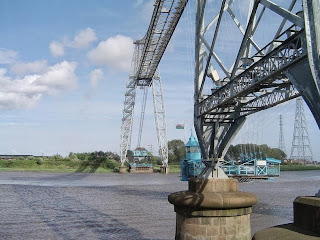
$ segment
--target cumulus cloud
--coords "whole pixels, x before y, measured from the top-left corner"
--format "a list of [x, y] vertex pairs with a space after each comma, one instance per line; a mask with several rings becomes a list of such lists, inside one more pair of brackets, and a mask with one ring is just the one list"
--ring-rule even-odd
[[14, 62], [16, 57], [17, 57], [18, 53], [18, 52], [2, 48], [0, 48], [0, 64], [9, 64]]
[[49, 47], [51, 54], [55, 57], [60, 57], [64, 55], [64, 46], [60, 43], [56, 41], [54, 41], [50, 43]]
[[53, 66], [49, 67], [49, 69], [46, 73], [42, 75], [36, 80], [36, 84], [39, 86], [46, 86], [48, 89], [47, 93], [51, 94], [55, 94], [63, 90], [74, 89], [77, 85], [77, 78], [74, 72], [78, 64], [74, 62], [70, 62], [64, 61], [62, 62], [57, 64]]
[[109, 38], [107, 40], [100, 42], [96, 48], [88, 53], [88, 58], [96, 64], [107, 66], [113, 70], [129, 71], [131, 64], [132, 56], [134, 49], [133, 40], [127, 36], [118, 35], [117, 36]]
[[77, 64], [75, 62], [71, 62], [63, 61], [63, 62], [56, 64], [53, 66], [48, 67], [46, 72], [42, 74], [27, 75], [23, 77], [13, 79], [7, 75], [7, 70], [3, 68], [0, 71], [0, 85], [2, 86], [0, 90], [0, 109], [17, 109], [28, 108], [32, 107], [37, 104], [43, 95], [51, 95], [56, 94], [62, 91], [71, 89], [77, 87], [77, 78], [74, 72], [76, 68]]
[[94, 69], [94, 70], [90, 72], [89, 76], [91, 85], [92, 88], [95, 89], [98, 87], [99, 81], [101, 81], [104, 77], [104, 75], [102, 69]]
[[84, 48], [88, 47], [90, 43], [96, 41], [97, 39], [97, 38], [94, 31], [90, 28], [87, 28], [83, 30], [80, 30], [76, 36], [74, 37], [73, 41], [70, 41], [66, 40], [66, 45], [73, 48]]
[[16, 63], [12, 65], [10, 69], [11, 73], [13, 73], [17, 75], [23, 75], [39, 73], [43, 73], [48, 70], [47, 61], [45, 60], [40, 60], [42, 61], [38, 61], [23, 63]]
[[85, 48], [89, 46], [89, 44], [97, 40], [94, 30], [90, 28], [86, 28], [86, 29], [81, 30], [74, 36], [73, 40], [71, 40], [66, 36], [60, 41], [54, 41], [50, 43], [49, 48], [51, 52], [51, 54], [55, 57], [59, 57], [64, 55], [64, 50], [66, 47], [73, 48]]

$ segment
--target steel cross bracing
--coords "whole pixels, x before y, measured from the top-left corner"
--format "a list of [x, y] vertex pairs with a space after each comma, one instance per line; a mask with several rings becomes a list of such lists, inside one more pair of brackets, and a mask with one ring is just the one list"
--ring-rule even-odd
[[[272, 107], [301, 95], [305, 100], [320, 127], [320, 93], [319, 89], [320, 83], [319, 59], [320, 51], [320, 18], [317, 14], [320, 10], [320, 4], [318, 0], [303, 0], [302, 4], [296, 0], [289, 1], [285, 7], [268, 0], [250, 0], [246, 22], [241, 21], [240, 11], [235, 4], [237, 0], [221, 0], [219, 4], [214, 4], [221, 9], [216, 9], [216, 15], [207, 14], [207, 0], [197, 0], [196, 5], [195, 82], [195, 90], [194, 99], [195, 103], [194, 114], [195, 127], [204, 159], [209, 160], [206, 164], [211, 171], [216, 168], [216, 164], [223, 159], [230, 143], [245, 121], [247, 115]], [[235, 32], [231, 32], [227, 39], [223, 39], [221, 35], [228, 31], [232, 22], [234, 26], [233, 31], [237, 28], [241, 36], [236, 53], [231, 64], [226, 57], [221, 56], [221, 51], [227, 43], [236, 41]], [[261, 30], [267, 26], [262, 23], [271, 15], [278, 19], [278, 25], [273, 36], [268, 35], [269, 43], [261, 45]], [[209, 87], [211, 89], [210, 93], [205, 89]], [[241, 0], [237, 6], [244, 4]], [[229, 20], [227, 27], [223, 26]]]
[[[121, 162], [122, 166], [127, 160], [127, 151], [130, 149], [132, 128], [136, 91], [137, 86], [152, 87], [154, 109], [155, 121], [159, 147], [159, 151], [163, 166], [168, 167], [168, 151], [166, 133], [166, 126], [163, 94], [161, 80], [159, 72], [157, 70], [159, 63], [173, 33], [187, 3], [187, 0], [157, 0], [154, 5], [154, 9], [151, 21], [147, 33], [143, 39], [135, 42], [135, 47], [129, 79], [126, 88], [121, 133], [121, 142], [120, 146]], [[139, 133], [139, 144], [141, 139], [142, 130]], [[140, 115], [143, 119], [144, 112]], [[143, 126], [143, 122], [140, 122], [140, 126]]]

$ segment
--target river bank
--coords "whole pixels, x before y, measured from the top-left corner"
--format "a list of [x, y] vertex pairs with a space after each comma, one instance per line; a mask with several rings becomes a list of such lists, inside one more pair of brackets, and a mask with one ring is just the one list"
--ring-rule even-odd
[[[118, 161], [108, 159], [103, 161], [83, 161], [79, 160], [75, 161], [67, 160], [69, 161], [61, 160], [43, 160], [40, 162], [36, 160], [23, 160], [19, 159], [9, 160], [0, 159], [0, 171], [8, 171], [31, 172], [44, 172], [67, 173], [75, 173], [73, 172], [82, 173], [107, 173], [118, 172], [120, 164]], [[290, 164], [286, 165], [281, 165], [281, 171], [301, 171], [316, 170], [320, 170], [320, 165], [295, 165]], [[169, 164], [169, 173], [180, 173], [180, 165], [176, 164]], [[156, 172], [160, 172], [161, 165], [154, 164], [154, 168]]]

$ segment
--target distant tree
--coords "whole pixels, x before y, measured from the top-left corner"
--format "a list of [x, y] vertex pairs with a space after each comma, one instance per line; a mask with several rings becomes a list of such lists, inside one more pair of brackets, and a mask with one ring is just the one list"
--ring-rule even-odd
[[78, 161], [79, 160], [76, 154], [71, 152], [70, 151], [69, 156], [70, 160], [73, 161]]
[[230, 146], [226, 154], [225, 159], [227, 160], [231, 160], [236, 161], [240, 160], [241, 154], [246, 154], [250, 155], [251, 154], [255, 155], [255, 153], [258, 158], [262, 157], [263, 160], [267, 157], [282, 160], [286, 158], [286, 154], [281, 150], [277, 148], [271, 148], [266, 144], [259, 145], [253, 144], [239, 144], [234, 146], [232, 145]]
[[60, 161], [64, 159], [61, 155], [57, 154], [52, 156], [51, 155], [50, 160], [53, 160]]
[[178, 163], [181, 161], [179, 160], [185, 159], [185, 145], [183, 141], [178, 139], [175, 139], [168, 142], [168, 153], [169, 163]]
[[28, 160], [32, 161], [36, 159], [32, 156], [28, 156], [27, 159]]

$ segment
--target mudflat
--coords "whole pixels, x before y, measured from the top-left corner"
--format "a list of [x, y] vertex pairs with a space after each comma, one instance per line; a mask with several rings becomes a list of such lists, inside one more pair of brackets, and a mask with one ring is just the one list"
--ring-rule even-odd
[[[154, 239], [174, 239], [175, 231], [175, 215], [172, 205], [168, 202], [167, 197], [170, 193], [187, 189], [187, 182], [181, 182], [178, 174], [122, 174], [74, 173], [70, 174], [62, 173], [5, 172], [0, 172], [0, 179], [0, 239], [122, 239], [135, 239], [139, 240]], [[251, 217], [252, 234], [261, 229], [278, 224], [287, 223], [293, 221], [292, 204], [295, 197], [313, 195], [320, 190], [320, 171], [302, 171], [300, 172], [284, 172], [280, 178], [272, 181], [257, 181], [239, 184], [239, 190], [246, 191], [256, 194], [260, 200], [254, 207]]]

